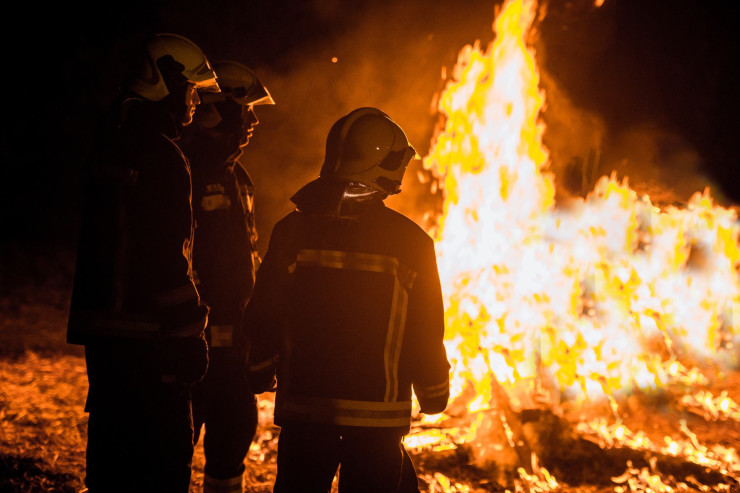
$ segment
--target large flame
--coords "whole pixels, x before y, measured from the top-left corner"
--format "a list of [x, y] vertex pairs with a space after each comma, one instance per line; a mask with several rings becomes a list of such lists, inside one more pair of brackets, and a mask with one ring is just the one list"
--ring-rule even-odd
[[545, 101], [532, 48], [526, 44], [538, 11], [533, 0], [507, 0], [494, 24], [496, 39], [483, 52], [477, 44], [465, 47], [437, 107], [446, 120], [423, 164], [437, 176], [445, 193], [444, 212], [434, 233], [446, 306], [446, 345], [453, 368], [453, 396], [466, 401], [468, 413], [482, 412], [496, 403], [495, 388], [504, 388], [513, 408], [556, 407], [562, 402], [609, 398], [616, 413], [616, 398], [636, 388], [652, 389], [677, 381], [698, 383], [704, 377], [694, 368], [687, 368], [679, 356], [690, 354], [695, 362], [710, 358], [724, 363], [732, 353], [724, 350], [738, 334], [739, 323], [732, 313], [740, 299], [738, 225], [735, 211], [714, 204], [708, 190], [694, 194], [687, 207], [661, 210], [614, 175], [602, 177], [587, 198], [575, 200], [566, 207], [555, 204], [555, 181], [547, 171], [549, 157], [542, 141], [544, 126], [538, 118]]

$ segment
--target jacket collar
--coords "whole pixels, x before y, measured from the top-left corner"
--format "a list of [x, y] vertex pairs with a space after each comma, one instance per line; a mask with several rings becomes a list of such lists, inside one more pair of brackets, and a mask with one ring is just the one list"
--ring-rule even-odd
[[322, 215], [348, 219], [357, 219], [374, 209], [378, 207], [384, 207], [383, 201], [388, 195], [361, 184], [321, 177], [304, 186], [290, 198], [300, 211], [315, 215]]

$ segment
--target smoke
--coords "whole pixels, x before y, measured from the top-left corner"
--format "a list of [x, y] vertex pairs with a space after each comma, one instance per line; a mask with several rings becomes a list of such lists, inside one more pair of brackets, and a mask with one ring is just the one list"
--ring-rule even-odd
[[[19, 52], [29, 70], [11, 112], [22, 120], [10, 126], [3, 153], [9, 164], [4, 171], [5, 212], [23, 195], [23, 188], [11, 185], [30, 181], [43, 188], [37, 201], [12, 220], [14, 229], [42, 230], [56, 223], [55, 231], [74, 231], [68, 220], [76, 215], [79, 173], [101, 116], [116, 90], [119, 66], [134, 41], [151, 32], [175, 32], [186, 36], [202, 47], [210, 59], [235, 59], [253, 68], [274, 95], [277, 106], [257, 108], [261, 121], [243, 159], [256, 183], [258, 224], [264, 249], [274, 222], [291, 209], [289, 198], [301, 185], [316, 176], [322, 161], [325, 135], [334, 121], [357, 106], [378, 106], [399, 122], [422, 157], [428, 151], [438, 117], [432, 105], [436, 94], [443, 88], [442, 70], [452, 71], [461, 48], [478, 40], [485, 47], [493, 37], [494, 11], [504, 0], [366, 1], [315, 0], [276, 2], [230, 2], [211, 7], [192, 0], [159, 0], [141, 5], [101, 6], [84, 14], [65, 7], [42, 27], [33, 29], [45, 45], [56, 48], [43, 64], [35, 63], [36, 54]], [[546, 142], [551, 149], [554, 171], [559, 174], [575, 156], [587, 160], [592, 149], [599, 149], [599, 173], [608, 174], [612, 169], [631, 174], [636, 185], [645, 166], [664, 161], [665, 174], [645, 178], [665, 181], [681, 195], [702, 185], [693, 161], [694, 148], [702, 158], [711, 150], [713, 165], [723, 170], [737, 161], [732, 144], [737, 133], [734, 64], [737, 43], [731, 43], [735, 31], [726, 7], [683, 3], [670, 10], [656, 3], [643, 15], [646, 5], [638, 0], [614, 0], [597, 9], [590, 0], [550, 0], [537, 53], [548, 95]], [[402, 193], [387, 203], [417, 220], [430, 206], [428, 185], [418, 184], [419, 163], [413, 163], [404, 181]], [[48, 73], [55, 73], [55, 90], [48, 89]], [[677, 183], [674, 167], [689, 175]], [[646, 132], [654, 139], [637, 138]], [[96, 23], [86, 22], [92, 12]]]
[[[493, 3], [479, 1], [459, 9], [452, 15], [453, 2], [440, 2], [430, 5], [422, 2], [380, 3], [358, 7], [336, 2], [314, 2], [315, 15], [334, 29], [325, 37], [313, 40], [276, 64], [253, 68], [274, 97], [277, 105], [256, 107], [260, 122], [242, 158], [256, 185], [256, 210], [261, 252], [266, 249], [270, 232], [275, 223], [293, 208], [289, 198], [302, 186], [317, 177], [323, 161], [326, 135], [335, 121], [357, 107], [374, 106], [389, 114], [404, 130], [419, 154], [423, 156], [428, 151], [437, 117], [433, 103], [435, 96], [443, 87], [442, 70], [454, 66], [459, 48], [484, 36], [492, 37]], [[418, 181], [417, 174], [422, 173], [420, 161], [414, 161], [407, 171], [400, 195], [389, 198], [386, 204], [421, 223], [424, 213], [429, 207], [429, 186]]]
[[[645, 26], [645, 21], [633, 19], [642, 4], [628, 0], [620, 0], [599, 8], [592, 3], [552, 1], [547, 6], [547, 13], [538, 26], [538, 36], [535, 45], [542, 86], [546, 93], [546, 105], [543, 116], [546, 127], [544, 142], [550, 153], [551, 169], [556, 177], [556, 199], [565, 200], [571, 195], [586, 196], [600, 177], [614, 173], [620, 181], [628, 177], [629, 185], [640, 195], [647, 195], [655, 205], [684, 204], [695, 193], [710, 187], [715, 197], [722, 194], [705, 172], [705, 156], [697, 146], [697, 140], [680, 121], [708, 117], [686, 102], [686, 91], [678, 92], [682, 82], [671, 78], [670, 68], [689, 61], [669, 56], [665, 46], [655, 40], [659, 31], [671, 37], [676, 28], [655, 23]], [[637, 40], [631, 32], [647, 30], [654, 36]], [[656, 57], [664, 59], [660, 66], [652, 62]], [[630, 49], [631, 44], [637, 44], [639, 50]], [[682, 100], [682, 106], [675, 105], [674, 100]], [[681, 14], [672, 12], [679, 19]]]
[[653, 123], [647, 123], [629, 128], [613, 136], [605, 142], [602, 167], [607, 172], [616, 171], [619, 177], [629, 177], [630, 186], [640, 195], [648, 195], [653, 203], [659, 205], [673, 204], [678, 205], [685, 205], [694, 193], [701, 192], [707, 187], [714, 189], [711, 182], [701, 173], [702, 159], [698, 152], [680, 136]]
[[[438, 117], [434, 103], [436, 95], [444, 88], [443, 69], [450, 73], [463, 46], [478, 41], [485, 47], [493, 37], [494, 12], [502, 1], [451, 2], [391, 1], [349, 5], [335, 0], [317, 0], [300, 4], [301, 24], [292, 9], [282, 14], [269, 13], [273, 29], [258, 29], [259, 36], [246, 37], [235, 29], [224, 52], [251, 65], [272, 93], [277, 105], [257, 108], [261, 122], [243, 158], [256, 184], [257, 223], [261, 235], [260, 250], [265, 250], [273, 224], [292, 209], [290, 196], [318, 174], [323, 158], [326, 133], [337, 119], [359, 106], [377, 106], [399, 123], [421, 156], [428, 152]], [[629, 176], [631, 187], [661, 203], [686, 201], [693, 192], [702, 190], [709, 182], [700, 172], [701, 157], [692, 144], [664, 122], [664, 115], [629, 112], [636, 104], [628, 95], [648, 86], [649, 75], [633, 73], [628, 58], [616, 49], [623, 43], [624, 29], [608, 5], [598, 9], [588, 2], [574, 3], [549, 4], [537, 43], [537, 59], [548, 101], [543, 117], [547, 127], [544, 139], [549, 150], [559, 198], [589, 193], [598, 178], [615, 171], [620, 179]], [[405, 176], [402, 193], [386, 203], [424, 225], [424, 214], [438, 206], [428, 183], [422, 184], [417, 177], [426, 173], [419, 162], [413, 162]], [[630, 74], [607, 77], [604, 66]], [[283, 37], [292, 36], [300, 40], [287, 49]], [[276, 42], [280, 50], [258, 54]], [[634, 87], [622, 82], [634, 80]], [[231, 10], [230, 18], [239, 17]]]
[[619, 181], [627, 177], [631, 188], [641, 195], [647, 195], [655, 205], [685, 204], [694, 192], [701, 192], [707, 187], [716, 188], [703, 172], [701, 155], [692, 145], [674, 131], [654, 121], [639, 122], [619, 130], [610, 129], [603, 117], [591, 111], [577, 106], [568, 95], [548, 73], [542, 72], [542, 86], [546, 89], [547, 103], [543, 118], [546, 124], [544, 143], [550, 154], [550, 169], [556, 176], [556, 199], [561, 201], [573, 196], [585, 196], [593, 189], [596, 182], [601, 176], [615, 174]]
[[550, 171], [556, 175], [556, 198], [563, 198], [573, 195], [581, 195], [592, 188], [601, 171], [599, 155], [605, 139], [605, 124], [598, 115], [577, 107], [567, 94], [547, 72], [542, 71], [540, 85], [546, 89], [546, 107], [542, 116], [546, 126], [543, 142], [550, 155]]

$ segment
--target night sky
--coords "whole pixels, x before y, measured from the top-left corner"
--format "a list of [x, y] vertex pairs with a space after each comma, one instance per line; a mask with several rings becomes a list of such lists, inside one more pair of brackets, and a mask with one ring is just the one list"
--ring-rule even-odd
[[[484, 47], [491, 41], [495, 1], [412, 0], [344, 1], [337, 0], [206, 2], [159, 0], [121, 3], [103, 2], [89, 9], [61, 3], [51, 8], [28, 5], [13, 19], [6, 15], [6, 22], [17, 23], [24, 35], [6, 34], [5, 106], [0, 181], [0, 267], [14, 262], [14, 255], [25, 249], [74, 250], [79, 222], [79, 174], [105, 110], [114, 97], [123, 61], [136, 40], [150, 32], [175, 32], [194, 40], [212, 60], [235, 59], [252, 67], [273, 95], [278, 105], [256, 109], [261, 121], [243, 158], [256, 183], [258, 222], [263, 250], [274, 221], [292, 209], [288, 199], [299, 187], [316, 176], [322, 162], [325, 136], [335, 119], [359, 106], [379, 106], [401, 124], [422, 156], [428, 151], [436, 117], [430, 103], [442, 86], [441, 69], [453, 67], [460, 48], [479, 39]], [[720, 202], [740, 203], [736, 146], [738, 102], [738, 22], [728, 1], [608, 0], [598, 9], [590, 1], [550, 1], [536, 46], [548, 98], [546, 143], [553, 148], [553, 167], [557, 172], [571, 158], [597, 147], [601, 153], [600, 172], [630, 174], [630, 183], [650, 189], [663, 186], [678, 200], [685, 200], [692, 191], [710, 184]], [[413, 182], [405, 180], [408, 197], [415, 193]]]

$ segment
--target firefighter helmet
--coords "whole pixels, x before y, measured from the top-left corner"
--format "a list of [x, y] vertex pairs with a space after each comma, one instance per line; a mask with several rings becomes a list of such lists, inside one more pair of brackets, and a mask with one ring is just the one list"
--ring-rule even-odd
[[214, 92], [220, 92], [215, 73], [203, 51], [192, 41], [180, 35], [169, 33], [161, 33], [153, 36], [145, 45], [142, 57], [128, 86], [131, 91], [150, 101], [160, 101], [170, 93], [167, 82], [160, 69], [160, 62], [167, 62], [169, 67], [180, 73], [186, 81], [194, 84], [199, 91]]
[[275, 103], [267, 88], [262, 84], [252, 70], [240, 63], [233, 61], [220, 61], [214, 62], [213, 67], [217, 75], [221, 92], [217, 94], [206, 94], [202, 96], [202, 103], [211, 103], [230, 99], [241, 105], [258, 105], [267, 104], [274, 105]]
[[376, 108], [370, 107], [362, 107], [351, 112], [338, 120], [332, 127], [327, 138], [325, 159], [320, 173], [321, 177], [334, 177], [364, 184], [387, 194], [399, 194], [403, 176], [410, 160], [418, 155], [409, 142], [403, 130], [387, 114]]

